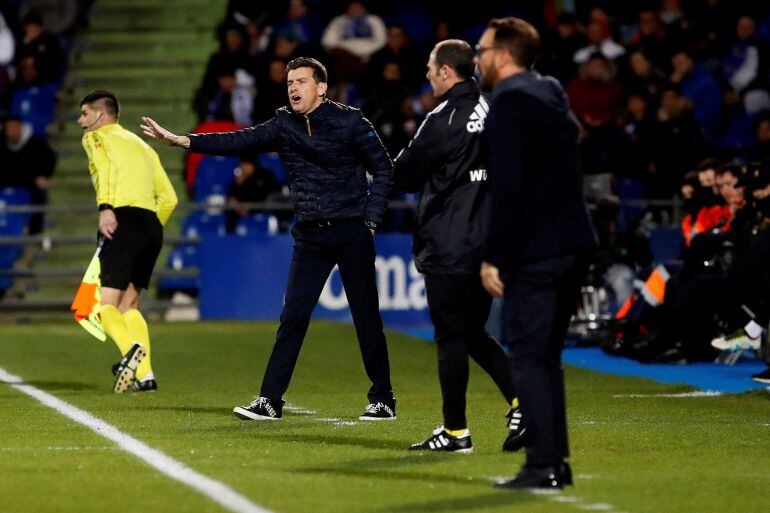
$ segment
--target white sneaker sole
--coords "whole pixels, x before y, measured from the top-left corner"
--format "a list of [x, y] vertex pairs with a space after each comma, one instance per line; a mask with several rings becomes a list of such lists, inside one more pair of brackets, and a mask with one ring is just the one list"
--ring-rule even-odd
[[259, 415], [254, 413], [244, 408], [240, 407], [236, 407], [232, 410], [235, 416], [244, 420], [271, 420], [273, 421], [280, 420], [282, 419], [274, 417]]
[[116, 375], [113, 388], [113, 393], [120, 394], [124, 393], [131, 388], [135, 379], [135, 375], [137, 367], [146, 356], [146, 350], [144, 347], [140, 346], [134, 353], [124, 369]]
[[360, 415], [359, 420], [364, 421], [392, 421], [397, 419], [397, 417], [396, 416], [383, 418], [378, 418], [365, 416], [361, 416]]

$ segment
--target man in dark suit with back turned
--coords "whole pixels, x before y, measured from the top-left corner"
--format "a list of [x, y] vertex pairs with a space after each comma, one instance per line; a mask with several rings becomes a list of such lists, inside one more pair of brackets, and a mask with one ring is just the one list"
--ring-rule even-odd
[[509, 358], [528, 433], [525, 464], [515, 478], [495, 485], [504, 488], [560, 488], [573, 482], [567, 461], [568, 453], [564, 385], [561, 354], [570, 318], [575, 308], [581, 282], [587, 267], [587, 257], [596, 248], [596, 238], [583, 197], [579, 153], [579, 124], [570, 111], [564, 91], [555, 79], [541, 76], [530, 69], [539, 54], [540, 40], [537, 30], [524, 20], [512, 17], [491, 21], [477, 45], [476, 62], [482, 77], [482, 87], [492, 88], [492, 102], [485, 126], [492, 215], [483, 253], [481, 275], [484, 286], [493, 296], [503, 296], [510, 320], [511, 346]]

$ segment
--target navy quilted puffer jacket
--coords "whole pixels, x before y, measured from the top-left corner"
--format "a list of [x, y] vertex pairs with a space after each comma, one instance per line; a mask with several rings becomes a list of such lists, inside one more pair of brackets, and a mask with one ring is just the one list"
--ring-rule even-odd
[[[327, 100], [306, 116], [297, 114], [287, 107], [278, 108], [275, 116], [266, 122], [246, 129], [224, 133], [190, 134], [190, 152], [223, 155], [239, 155], [270, 151], [278, 151], [286, 169], [297, 222], [362, 217], [366, 220], [380, 223], [387, 205], [387, 198], [391, 189], [393, 164], [379, 137], [371, 124], [358, 109]], [[373, 176], [371, 187], [367, 179], [366, 170]]]

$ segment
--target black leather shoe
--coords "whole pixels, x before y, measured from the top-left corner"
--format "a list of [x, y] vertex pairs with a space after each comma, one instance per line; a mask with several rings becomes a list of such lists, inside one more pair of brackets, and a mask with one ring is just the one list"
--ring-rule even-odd
[[561, 471], [562, 469], [555, 466], [551, 467], [532, 467], [525, 465], [513, 479], [498, 483], [494, 483], [494, 488], [517, 489], [527, 489], [531, 488], [546, 489], [562, 489], [565, 483]]
[[572, 472], [571, 468], [568, 462], [563, 462], [560, 466], [560, 472], [563, 484], [564, 485], [573, 485], [573, 481]]

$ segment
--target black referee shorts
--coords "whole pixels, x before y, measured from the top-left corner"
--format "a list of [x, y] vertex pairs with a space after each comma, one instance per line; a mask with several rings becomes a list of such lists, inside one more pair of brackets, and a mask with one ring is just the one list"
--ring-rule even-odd
[[118, 225], [112, 239], [105, 239], [100, 255], [101, 273], [101, 286], [125, 291], [131, 282], [138, 289], [144, 289], [148, 288], [153, 270], [162, 246], [163, 233], [162, 226], [155, 213], [149, 210], [135, 207], [120, 207], [114, 209]]

